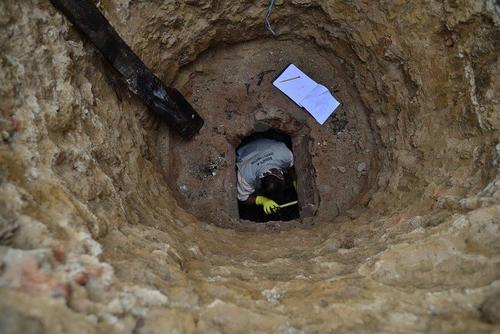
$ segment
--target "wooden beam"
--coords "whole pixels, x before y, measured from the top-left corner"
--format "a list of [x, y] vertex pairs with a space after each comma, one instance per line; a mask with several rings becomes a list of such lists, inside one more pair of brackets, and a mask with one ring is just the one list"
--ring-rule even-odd
[[54, 6], [59, 9], [78, 30], [92, 42], [105, 58], [120, 74], [130, 90], [141, 98], [147, 106], [185, 139], [189, 139], [199, 132], [204, 122], [187, 100], [174, 88], [166, 87], [147, 67], [123, 40], [96, 6], [90, 0], [51, 0]]

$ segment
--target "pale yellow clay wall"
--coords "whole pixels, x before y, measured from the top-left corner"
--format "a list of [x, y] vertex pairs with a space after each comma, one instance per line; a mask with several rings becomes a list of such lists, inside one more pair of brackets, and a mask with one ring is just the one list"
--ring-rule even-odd
[[[0, 1], [0, 6], [0, 328], [8, 333], [257, 333], [384, 333], [423, 332], [488, 333], [499, 328], [500, 258], [500, 212], [498, 78], [498, 7], [494, 1], [277, 1], [271, 17], [279, 38], [305, 39], [342, 59], [368, 113], [371, 129], [377, 140], [380, 171], [369, 192], [334, 221], [320, 221], [309, 228], [278, 232], [240, 232], [216, 227], [196, 219], [175, 203], [160, 168], [157, 141], [160, 126], [138, 99], [128, 94], [93, 47], [46, 1]], [[166, 84], [173, 81], [180, 67], [194, 61], [201, 52], [224, 42], [228, 44], [270, 37], [261, 20], [267, 3], [243, 1], [144, 1], [108, 0], [99, 2], [100, 9], [142, 59]]]

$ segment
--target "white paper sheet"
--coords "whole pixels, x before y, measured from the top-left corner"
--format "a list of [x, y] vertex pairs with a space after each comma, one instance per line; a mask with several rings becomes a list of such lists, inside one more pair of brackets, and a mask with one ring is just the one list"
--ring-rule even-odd
[[272, 84], [279, 89], [289, 97], [296, 103], [301, 106], [301, 102], [305, 96], [317, 86], [317, 83], [306, 75], [306, 74], [299, 70], [295, 65], [291, 64], [285, 69], [282, 73]]
[[299, 69], [291, 63], [273, 83], [273, 85], [294, 101], [298, 105], [305, 108], [320, 124], [324, 123], [340, 104], [333, 96], [325, 86], [318, 84]]

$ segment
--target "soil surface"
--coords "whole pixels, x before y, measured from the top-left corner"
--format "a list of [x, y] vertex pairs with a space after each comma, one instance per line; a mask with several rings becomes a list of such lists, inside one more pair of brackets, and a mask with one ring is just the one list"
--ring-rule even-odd
[[[317, 215], [318, 219], [331, 219], [347, 209], [366, 187], [369, 173], [375, 173], [372, 161], [376, 149], [365, 111], [357, 92], [347, 74], [348, 69], [341, 61], [307, 41], [288, 40], [258, 40], [242, 44], [213, 48], [204, 53], [194, 62], [181, 70], [174, 83], [188, 99], [205, 120], [205, 126], [194, 140], [185, 142], [173, 139], [168, 143], [169, 153], [162, 152], [165, 168], [166, 177], [174, 192], [184, 207], [198, 217], [221, 226], [233, 225], [238, 217], [235, 207], [236, 203], [235, 149], [243, 137], [254, 131], [273, 126], [286, 132], [292, 136], [307, 135], [310, 139], [308, 156], [295, 155], [295, 159], [312, 159], [315, 177], [310, 184], [319, 193], [320, 201]], [[342, 104], [323, 125], [318, 124], [307, 111], [299, 107], [272, 85], [272, 81], [290, 63], [295, 64], [313, 79], [329, 88]], [[159, 145], [162, 151], [168, 145], [164, 142]], [[288, 222], [287, 228], [301, 222]], [[298, 176], [305, 171], [297, 169]]]
[[[229, 0], [132, 1], [126, 0], [94, 1], [119, 34], [165, 84], [181, 89], [207, 122], [195, 141], [180, 144], [136, 96], [121, 88], [96, 50], [48, 0], [0, 1], [0, 259], [0, 328], [2, 333], [115, 333], [138, 334], [177, 333], [389, 333], [497, 333], [500, 326], [500, 148], [498, 6], [495, 1], [363, 1], [307, 0], [276, 1], [270, 20], [277, 37], [265, 29], [263, 20], [267, 1]], [[273, 126], [291, 135], [299, 174], [313, 180], [320, 199], [316, 218], [303, 218], [302, 228], [285, 229], [301, 222], [256, 224], [238, 221], [236, 217], [234, 149], [244, 135]], [[271, 79], [291, 61], [316, 80], [330, 88], [343, 105], [322, 127], [270, 85]], [[229, 227], [232, 219], [235, 226], [264, 226], [262, 230], [244, 231]], [[299, 191], [309, 190], [300, 179]]]

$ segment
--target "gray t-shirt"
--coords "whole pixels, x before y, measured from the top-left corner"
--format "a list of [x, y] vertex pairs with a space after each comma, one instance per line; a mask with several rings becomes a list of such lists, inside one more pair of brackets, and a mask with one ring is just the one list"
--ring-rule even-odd
[[293, 154], [283, 142], [269, 139], [258, 139], [247, 144], [237, 150], [236, 164], [238, 169], [238, 180], [237, 187], [239, 200], [244, 201], [260, 186], [258, 181], [265, 173], [274, 168], [285, 169], [293, 166]]

